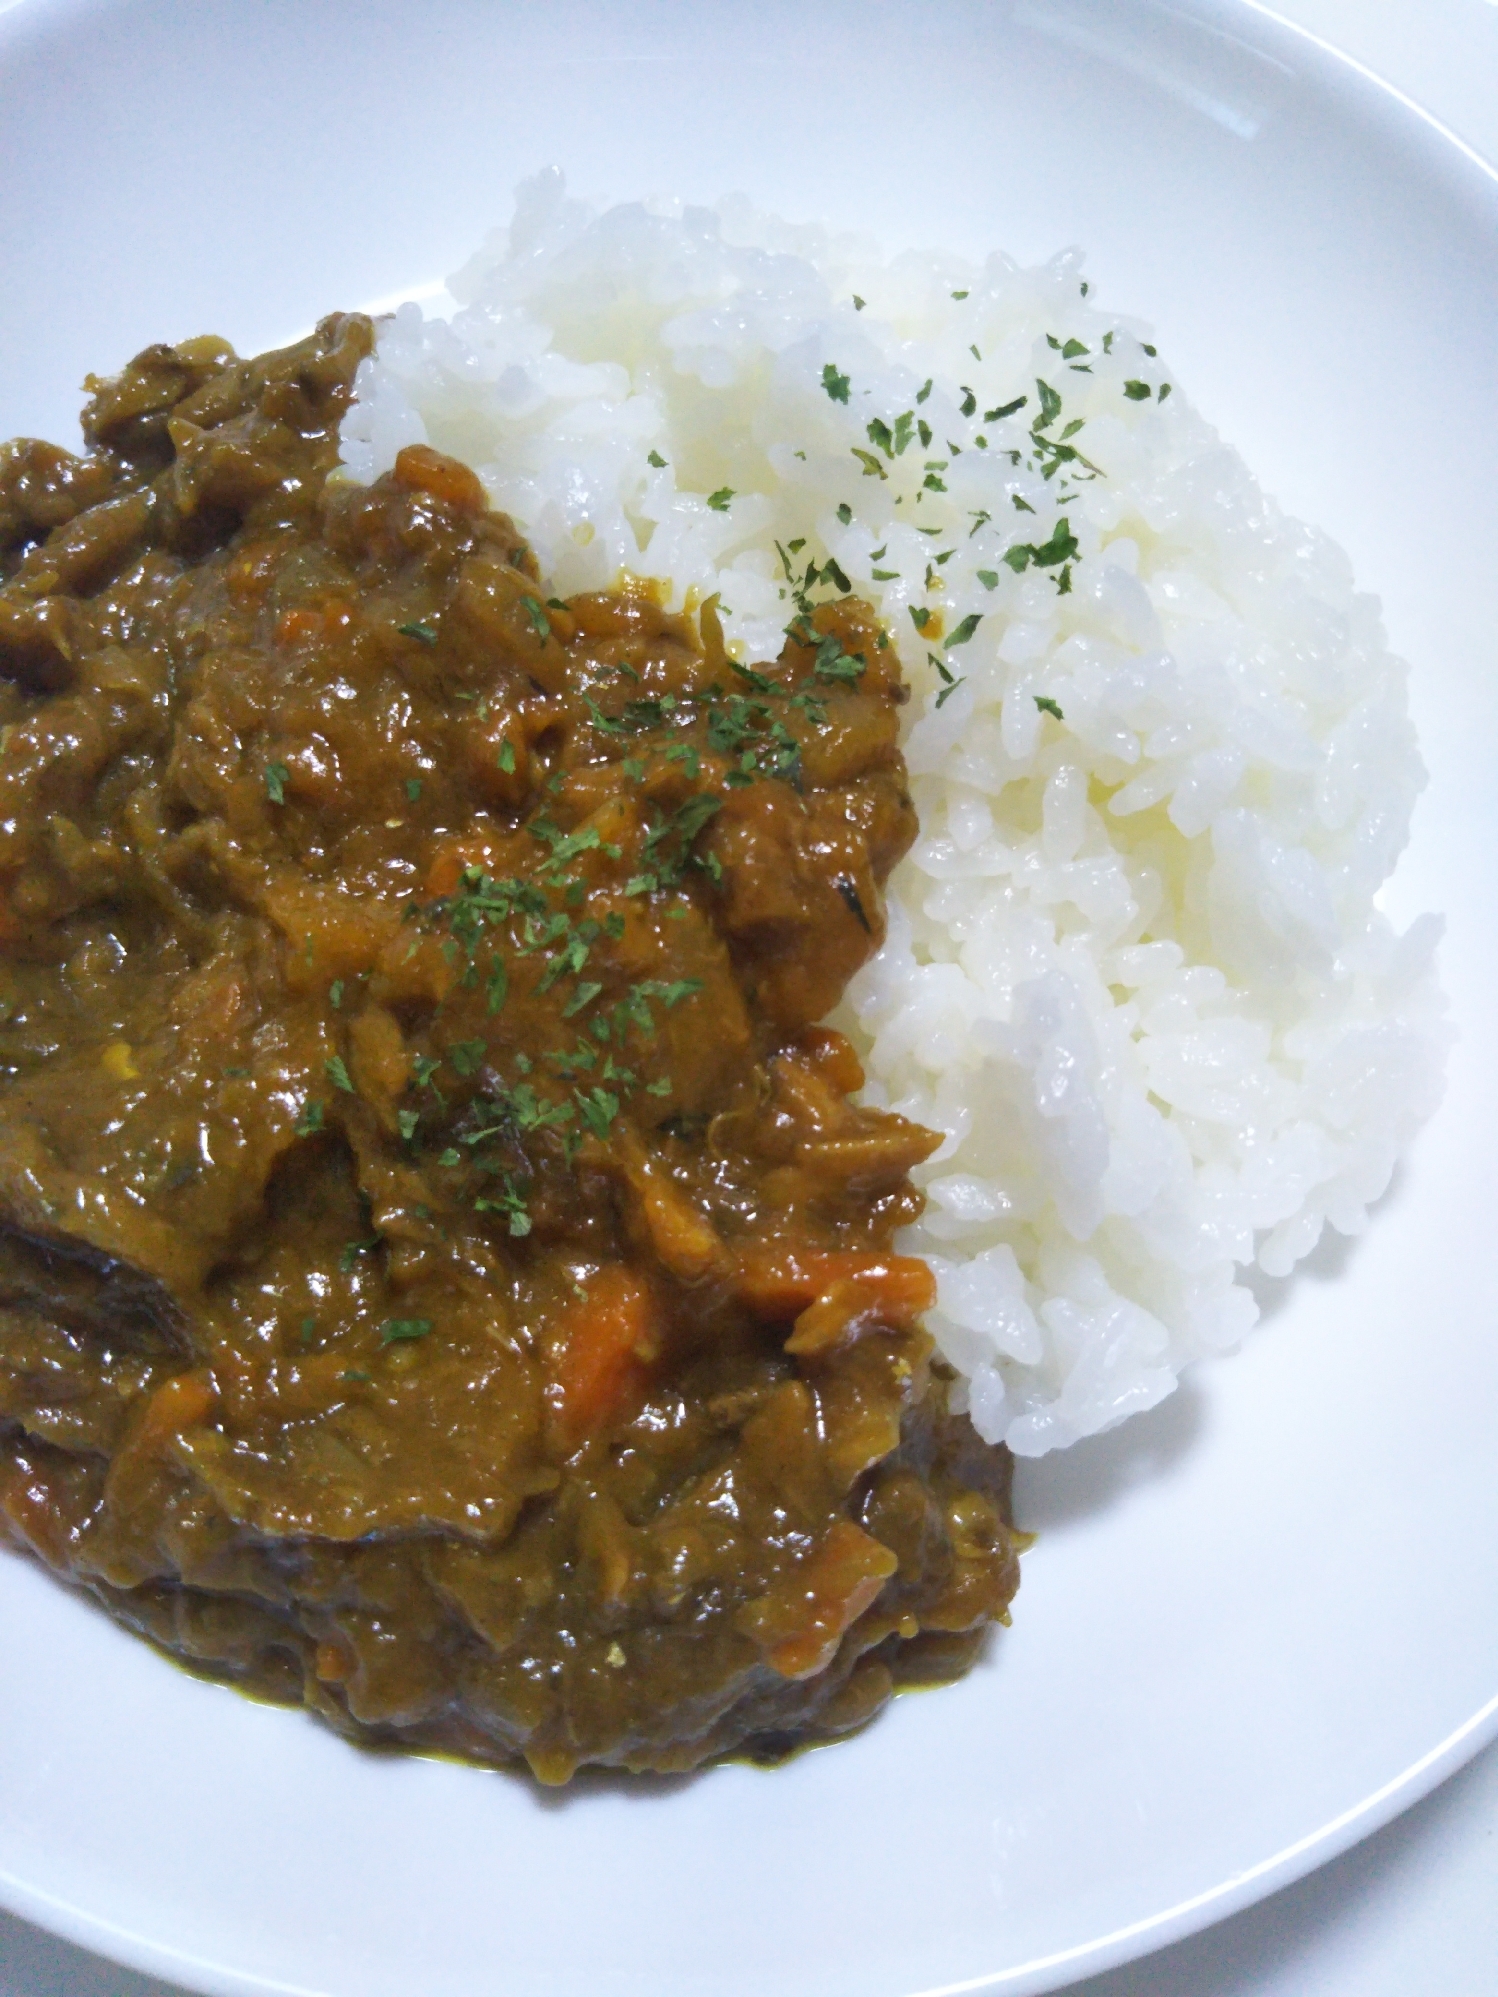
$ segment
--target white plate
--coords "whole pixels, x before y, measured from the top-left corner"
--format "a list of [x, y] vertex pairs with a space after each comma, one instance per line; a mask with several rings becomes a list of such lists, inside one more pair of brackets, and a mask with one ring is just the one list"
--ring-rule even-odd
[[1461, 1032], [1448, 1099], [1362, 1241], [1336, 1247], [1277, 1295], [1251, 1344], [1142, 1421], [1022, 1474], [1023, 1517], [1041, 1529], [1010, 1631], [962, 1687], [900, 1702], [863, 1738], [769, 1774], [731, 1766], [686, 1782], [588, 1783], [549, 1798], [506, 1776], [360, 1756], [303, 1720], [187, 1680], [17, 1559], [0, 1558], [0, 1900], [74, 1939], [207, 1992], [324, 1992], [330, 1997], [910, 1996], [962, 1988], [1036, 1993], [1155, 1946], [1284, 1883], [1397, 1811], [1498, 1730], [1498, 1349], [1490, 1203], [1498, 1160], [1498, 1072], [1492, 1042], [1498, 578], [1495, 184], [1472, 159], [1369, 81], [1251, 6], [1216, 0], [867, 0], [854, 4], [449, 0], [230, 0], [195, 8], [27, 0], [0, 16], [0, 124], [12, 169], [0, 181], [0, 430], [70, 435], [82, 372], [118, 364], [146, 340], [219, 329], [252, 351], [332, 308], [419, 285], [460, 260], [526, 169], [555, 159], [584, 191], [714, 196], [736, 185], [782, 211], [1032, 259], [1081, 241], [1102, 303], [1150, 317], [1181, 380], [1284, 501], [1343, 540], [1409, 658], [1431, 785], [1391, 907], [1449, 911], [1445, 977]]

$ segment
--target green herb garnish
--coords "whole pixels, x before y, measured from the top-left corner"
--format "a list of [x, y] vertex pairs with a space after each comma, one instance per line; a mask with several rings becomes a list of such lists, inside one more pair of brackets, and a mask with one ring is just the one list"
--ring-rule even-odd
[[543, 645], [552, 635], [550, 622], [541, 603], [534, 596], [527, 593], [521, 596], [520, 601], [537, 636], [538, 642]]
[[523, 1238], [531, 1233], [532, 1223], [522, 1192], [510, 1175], [505, 1173], [502, 1182], [502, 1190], [498, 1198], [481, 1197], [475, 1200], [474, 1209], [478, 1212], [502, 1212], [508, 1215], [508, 1231], [513, 1238]]
[[[1044, 544], [1017, 544], [1006, 551], [1002, 558], [1016, 573], [1022, 573], [1031, 563], [1042, 568], [1060, 565], [1078, 557], [1079, 544], [1070, 530], [1067, 518], [1063, 515], [1058, 520], [1050, 538]], [[1061, 593], [1069, 589], [1069, 578]]]
[[382, 1347], [397, 1342], [417, 1340], [426, 1336], [433, 1330], [433, 1321], [426, 1318], [390, 1318], [384, 1320], [380, 1328]]
[[600, 1139], [606, 1138], [610, 1127], [618, 1113], [620, 1105], [618, 1096], [598, 1085], [588, 1092], [574, 1091], [574, 1098], [583, 1121], [589, 1130]]

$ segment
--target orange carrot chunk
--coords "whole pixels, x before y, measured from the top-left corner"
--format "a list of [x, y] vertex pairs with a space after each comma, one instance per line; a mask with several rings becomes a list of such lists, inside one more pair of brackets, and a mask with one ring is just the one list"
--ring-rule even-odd
[[[805, 1679], [830, 1663], [846, 1630], [869, 1608], [899, 1564], [894, 1552], [847, 1520], [839, 1518], [791, 1580], [794, 1587], [798, 1627], [769, 1646], [767, 1660], [779, 1674], [789, 1679]], [[790, 1598], [774, 1601], [772, 1616], [779, 1622], [791, 1607]]]
[[862, 1088], [866, 1079], [862, 1065], [851, 1042], [841, 1032], [819, 1025], [804, 1029], [799, 1036], [799, 1048], [802, 1058], [843, 1094], [851, 1094]]
[[201, 1422], [214, 1406], [219, 1395], [211, 1379], [206, 1373], [190, 1372], [170, 1377], [152, 1392], [132, 1441], [133, 1447], [143, 1450], [153, 1449], [183, 1430]]
[[442, 841], [435, 849], [429, 861], [424, 886], [426, 896], [442, 899], [455, 891], [466, 869], [470, 867], [493, 869], [497, 864], [494, 839], [470, 832]]
[[393, 470], [394, 482], [409, 489], [422, 491], [441, 502], [458, 510], [481, 512], [487, 510], [487, 499], [481, 482], [469, 467], [424, 445], [409, 445], [398, 453]]
[[647, 1285], [625, 1265], [610, 1265], [586, 1282], [586, 1294], [564, 1313], [552, 1342], [552, 1377], [546, 1393], [558, 1437], [569, 1453], [614, 1421], [643, 1394], [660, 1347], [656, 1307]]
[[783, 1349], [795, 1356], [826, 1350], [877, 1324], [905, 1330], [935, 1303], [936, 1285], [928, 1266], [915, 1258], [892, 1256], [873, 1266], [832, 1282], [796, 1319], [793, 1333]]
[[766, 1241], [741, 1249], [734, 1284], [744, 1303], [758, 1315], [769, 1319], [798, 1317], [834, 1286], [855, 1279], [864, 1287], [870, 1303], [892, 1313], [884, 1320], [903, 1327], [935, 1302], [935, 1283], [928, 1266], [917, 1258], [852, 1250], [821, 1250], [787, 1241]]

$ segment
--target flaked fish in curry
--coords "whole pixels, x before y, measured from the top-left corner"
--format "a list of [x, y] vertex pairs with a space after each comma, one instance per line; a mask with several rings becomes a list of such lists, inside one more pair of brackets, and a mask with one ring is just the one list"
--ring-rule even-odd
[[782, 655], [750, 666], [730, 656], [713, 604], [674, 616], [646, 584], [560, 599], [469, 469], [420, 446], [371, 487], [335, 477], [338, 425], [372, 327], [348, 315], [294, 348], [243, 362], [213, 339], [146, 350], [116, 379], [90, 382], [83, 457], [27, 440], [0, 453], [0, 1504], [6, 1533], [175, 1656], [259, 1693], [305, 1705], [353, 1738], [526, 1764], [549, 1783], [588, 1763], [671, 1771], [738, 1748], [766, 1754], [856, 1728], [903, 1682], [955, 1676], [1017, 1585], [1005, 1456], [953, 1412], [921, 1320], [933, 1281], [892, 1243], [922, 1202], [908, 1175], [939, 1141], [926, 1129], [853, 1100], [864, 1079], [850, 1043], [819, 1023], [882, 937], [882, 884], [916, 832], [897, 740], [901, 664], [873, 613], [834, 579], [801, 583]]

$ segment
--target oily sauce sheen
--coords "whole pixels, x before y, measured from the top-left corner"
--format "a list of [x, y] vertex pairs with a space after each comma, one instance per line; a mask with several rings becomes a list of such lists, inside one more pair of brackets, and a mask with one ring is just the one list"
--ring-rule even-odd
[[817, 1024], [882, 937], [882, 884], [916, 831], [897, 742], [899, 660], [866, 605], [802, 584], [782, 657], [748, 670], [728, 658], [713, 605], [671, 616], [644, 584], [558, 601], [468, 469], [421, 446], [371, 488], [329, 476], [369, 321], [349, 315], [288, 350], [241, 362], [215, 339], [147, 350], [117, 379], [90, 382], [85, 458], [27, 440], [0, 452], [0, 1507], [7, 1534], [182, 1660], [261, 1694], [305, 1704], [350, 1737], [528, 1765], [550, 1783], [586, 1763], [675, 1771], [741, 1746], [765, 1755], [857, 1727], [904, 1681], [954, 1676], [1017, 1585], [1005, 1457], [952, 1414], [920, 1320], [933, 1284], [891, 1241], [921, 1207], [907, 1174], [938, 1142], [929, 1130], [849, 1101], [863, 1079], [849, 1043]]

